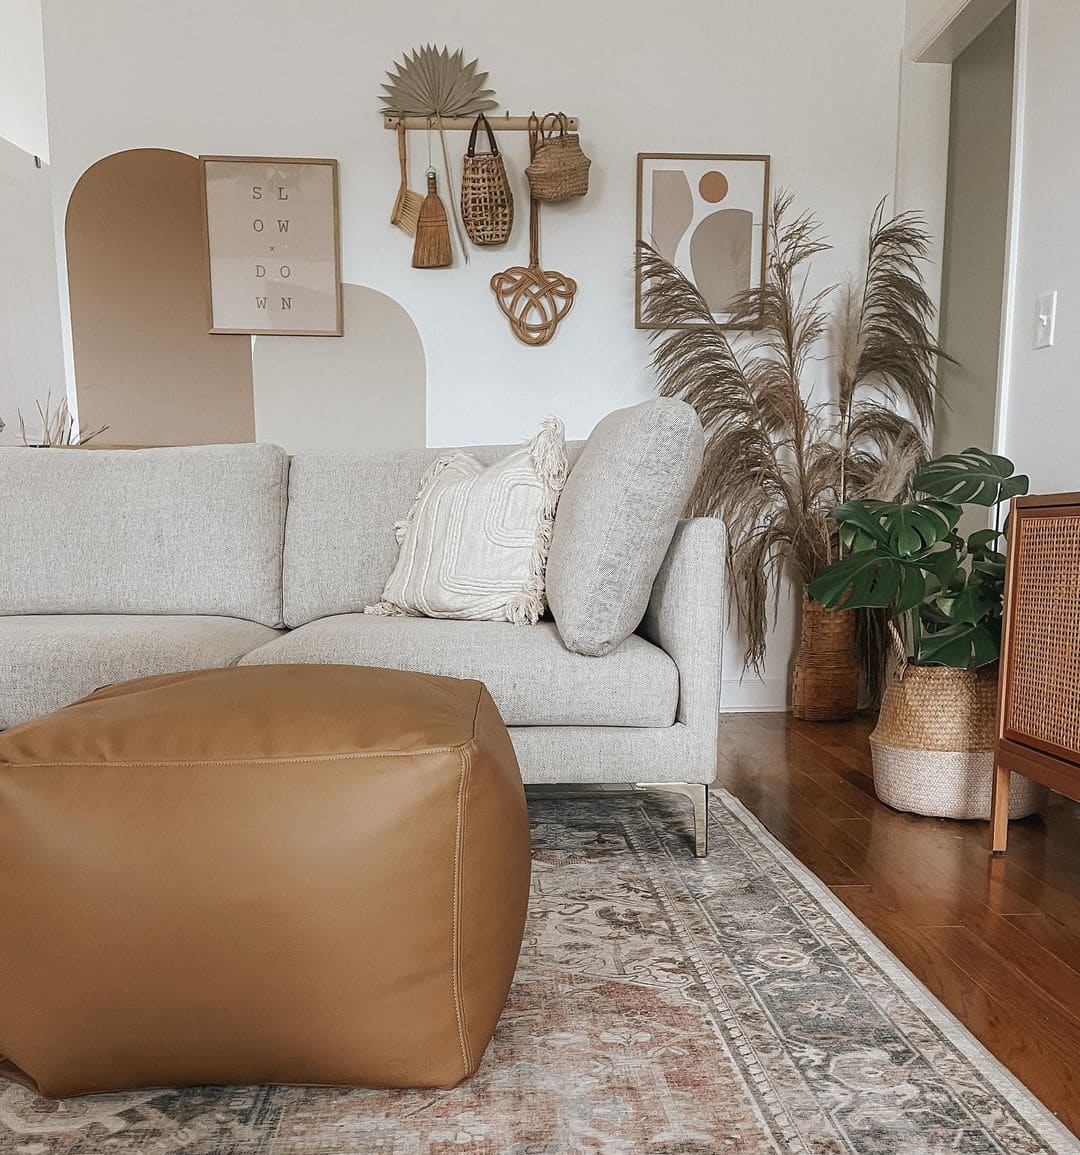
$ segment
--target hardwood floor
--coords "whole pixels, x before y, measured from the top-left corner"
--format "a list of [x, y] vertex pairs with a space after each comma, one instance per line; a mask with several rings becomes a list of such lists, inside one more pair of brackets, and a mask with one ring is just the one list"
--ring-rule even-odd
[[898, 813], [878, 802], [873, 791], [868, 735], [874, 719], [862, 716], [850, 724], [803, 723], [783, 714], [724, 715], [721, 726], [719, 783], [737, 797], [885, 943], [966, 1026], [1072, 1130], [1080, 1135], [1080, 805], [1054, 795], [1044, 815], [1011, 824], [1008, 856], [993, 859], [988, 852], [988, 824], [931, 819]]

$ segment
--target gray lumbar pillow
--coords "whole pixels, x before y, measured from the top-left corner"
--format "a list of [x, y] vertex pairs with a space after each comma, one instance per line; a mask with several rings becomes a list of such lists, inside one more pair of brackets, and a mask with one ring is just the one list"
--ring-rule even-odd
[[606, 655], [634, 632], [644, 616], [654, 582], [701, 467], [705, 435], [693, 407], [676, 399], [658, 398], [609, 414], [595, 427], [570, 474], [557, 510], [547, 569], [547, 597], [560, 634], [568, 649], [587, 655]]

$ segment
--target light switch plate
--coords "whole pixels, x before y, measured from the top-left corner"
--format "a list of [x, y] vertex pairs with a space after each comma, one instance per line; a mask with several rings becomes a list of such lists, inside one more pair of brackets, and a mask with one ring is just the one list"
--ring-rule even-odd
[[1053, 346], [1055, 336], [1057, 301], [1058, 295], [1057, 291], [1041, 294], [1037, 299], [1036, 316], [1036, 330], [1034, 346], [1036, 350]]

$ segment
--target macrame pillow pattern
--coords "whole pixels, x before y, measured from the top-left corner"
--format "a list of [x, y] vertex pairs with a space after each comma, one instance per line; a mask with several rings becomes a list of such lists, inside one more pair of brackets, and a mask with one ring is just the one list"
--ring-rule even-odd
[[366, 607], [366, 614], [505, 621], [534, 625], [546, 609], [545, 570], [557, 503], [568, 473], [564, 429], [560, 420], [548, 417], [533, 440], [487, 469], [471, 454], [459, 452], [438, 459], [423, 478], [416, 501], [406, 520], [395, 526], [401, 553], [378, 604]]

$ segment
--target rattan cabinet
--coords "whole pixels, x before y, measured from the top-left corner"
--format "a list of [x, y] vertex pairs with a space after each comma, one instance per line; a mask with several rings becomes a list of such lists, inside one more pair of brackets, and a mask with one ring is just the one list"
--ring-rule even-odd
[[1080, 799], [1080, 492], [1013, 499], [1010, 525], [998, 705], [998, 719], [991, 828], [993, 852], [1006, 850], [1010, 772], [1020, 773], [1074, 799]]

